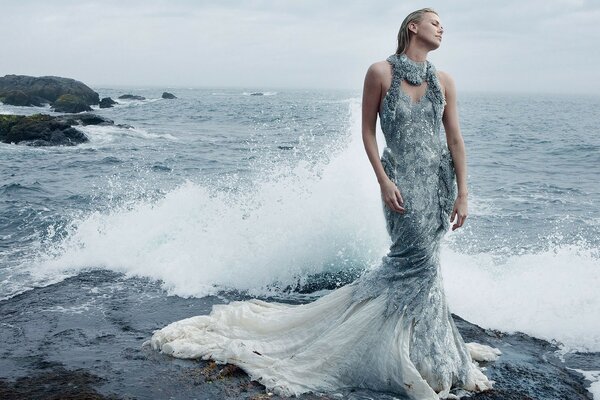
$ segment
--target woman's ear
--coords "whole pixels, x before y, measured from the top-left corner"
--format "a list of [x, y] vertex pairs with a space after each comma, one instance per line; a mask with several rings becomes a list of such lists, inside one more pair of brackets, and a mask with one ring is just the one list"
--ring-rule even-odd
[[413, 22], [412, 22], [408, 24], [408, 27], [409, 31], [415, 34], [417, 33], [417, 24]]

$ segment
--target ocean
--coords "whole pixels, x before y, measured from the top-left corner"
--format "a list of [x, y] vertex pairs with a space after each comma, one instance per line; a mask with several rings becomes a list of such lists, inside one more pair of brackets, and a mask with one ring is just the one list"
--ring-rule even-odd
[[[0, 305], [22, 315], [21, 320], [34, 326], [55, 313], [85, 321], [115, 312], [115, 303], [126, 296], [148, 314], [128, 311], [145, 329], [138, 330], [139, 344], [155, 329], [173, 320], [199, 314], [198, 304], [243, 296], [295, 301], [311, 300], [358, 277], [360, 273], [377, 265], [389, 245], [376, 180], [361, 143], [359, 91], [171, 88], [178, 100], [161, 100], [162, 88], [93, 88], [103, 97], [131, 93], [147, 97], [145, 101], [122, 101], [114, 108], [93, 111], [131, 129], [112, 126], [81, 127], [91, 141], [74, 147], [34, 147], [0, 144]], [[459, 114], [468, 158], [469, 216], [464, 227], [446, 235], [441, 257], [444, 284], [452, 312], [482, 327], [507, 332], [521, 332], [556, 343], [564, 354], [576, 352], [590, 355], [594, 361], [584, 369], [597, 381], [600, 356], [600, 184], [600, 96], [463, 93], [459, 100]], [[26, 296], [46, 296], [51, 290], [51, 302], [33, 313], [14, 306]], [[0, 105], [0, 114], [52, 113], [49, 108], [25, 108]], [[26, 369], [13, 359], [2, 363], [13, 372], [6, 377], [19, 377]], [[160, 318], [146, 308], [147, 304], [162, 304], [165, 311]], [[65, 363], [68, 344], [55, 351]], [[3, 322], [4, 338], [17, 327]], [[71, 357], [73, 365], [85, 364], [85, 357]], [[379, 132], [380, 151], [384, 142]]]

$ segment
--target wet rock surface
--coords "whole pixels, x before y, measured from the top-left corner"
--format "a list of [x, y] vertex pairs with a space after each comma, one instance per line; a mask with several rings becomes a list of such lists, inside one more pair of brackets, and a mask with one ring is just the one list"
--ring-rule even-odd
[[[0, 303], [0, 399], [40, 398], [83, 399], [152, 399], [159, 398], [182, 399], [256, 399], [279, 398], [265, 393], [264, 387], [252, 381], [238, 367], [199, 360], [181, 360], [169, 357], [142, 346], [154, 330], [176, 320], [210, 312], [212, 305], [222, 303], [223, 299], [216, 297], [186, 299], [168, 295], [154, 282], [145, 279], [127, 278], [119, 274], [103, 271], [91, 271], [74, 276], [56, 284], [31, 290]], [[499, 360], [488, 364], [486, 373], [496, 381], [495, 390], [470, 397], [479, 400], [544, 399], [591, 399], [582, 376], [566, 367], [586, 369], [599, 363], [598, 354], [577, 353], [563, 363], [556, 354], [557, 346], [522, 334], [509, 334], [483, 329], [455, 316], [456, 323], [467, 342], [474, 341], [498, 347], [503, 353]], [[360, 390], [346, 390], [337, 395], [326, 396], [304, 395], [300, 399], [358, 399], [362, 398], [397, 399], [398, 395]], [[227, 294], [229, 300], [244, 299], [239, 295]]]

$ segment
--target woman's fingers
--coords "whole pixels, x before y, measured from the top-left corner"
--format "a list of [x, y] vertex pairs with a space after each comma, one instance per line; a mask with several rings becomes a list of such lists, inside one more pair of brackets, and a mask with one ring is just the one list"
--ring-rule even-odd
[[400, 205], [403, 206], [404, 204], [404, 202], [400, 192], [397, 188], [394, 193]]
[[391, 197], [386, 199], [385, 203], [390, 209], [396, 212], [404, 212], [404, 208], [402, 203], [400, 203], [396, 197], [397, 196], [393, 196]]
[[[456, 222], [457, 223], [453, 224], [452, 229], [453, 231], [458, 228], [462, 227], [467, 217], [467, 215], [463, 215], [459, 214], [457, 216]], [[457, 213], [455, 212], [452, 214], [454, 215]]]
[[393, 211], [398, 212], [404, 212], [404, 202], [399, 190], [395, 184], [391, 181], [382, 184], [381, 188], [382, 192], [382, 196], [385, 203], [388, 208]]

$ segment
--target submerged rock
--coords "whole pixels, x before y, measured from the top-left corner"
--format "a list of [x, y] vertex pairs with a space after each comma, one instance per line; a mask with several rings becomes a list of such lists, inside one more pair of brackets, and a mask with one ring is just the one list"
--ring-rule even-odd
[[118, 97], [119, 99], [138, 100], [146, 100], [146, 98], [142, 96], [129, 94], [125, 94]]
[[53, 110], [57, 112], [72, 113], [76, 113], [88, 111], [93, 110], [79, 97], [74, 95], [68, 94], [64, 94], [57, 99], [52, 105]]
[[52, 76], [47, 76], [37, 77], [22, 75], [7, 75], [0, 78], [0, 100], [6, 104], [18, 105], [37, 106], [44, 104], [51, 104], [58, 100], [62, 95], [68, 94], [78, 97], [86, 105], [95, 105], [99, 103], [99, 95], [85, 84], [79, 81], [68, 78]]
[[177, 97], [171, 93], [167, 92], [163, 92], [162, 97], [164, 99], [176, 99]]
[[100, 100], [99, 107], [102, 108], [110, 108], [114, 106], [117, 102], [113, 100], [113, 99], [109, 97], [105, 97]]

